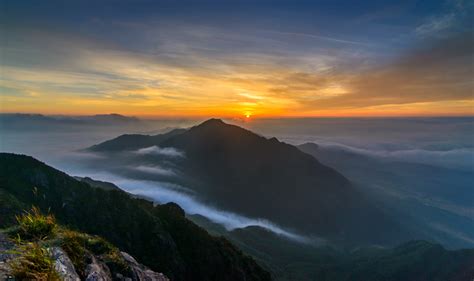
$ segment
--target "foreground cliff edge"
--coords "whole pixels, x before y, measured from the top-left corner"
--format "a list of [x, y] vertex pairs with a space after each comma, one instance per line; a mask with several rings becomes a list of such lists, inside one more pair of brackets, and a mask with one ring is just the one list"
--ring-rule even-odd
[[161, 273], [154, 272], [145, 266], [139, 263], [127, 253], [121, 251], [102, 238], [70, 230], [57, 224], [53, 215], [42, 215], [38, 208], [33, 207], [31, 211], [27, 211], [23, 214], [15, 217], [18, 224], [0, 233], [0, 280], [64, 280], [68, 281], [89, 280], [121, 280], [138, 281], [142, 280], [157, 281], [169, 281], [169, 279]]
[[0, 229], [16, 225], [15, 217], [35, 205], [44, 213], [50, 212], [56, 219], [59, 224], [70, 229], [102, 237], [119, 249], [126, 252], [151, 269], [164, 274], [171, 280], [271, 280], [270, 274], [259, 266], [252, 258], [244, 254], [224, 238], [211, 236], [204, 230], [185, 218], [183, 210], [175, 204], [155, 205], [147, 200], [132, 198], [127, 193], [117, 190], [104, 190], [79, 181], [29, 156], [1, 153], [0, 158]]

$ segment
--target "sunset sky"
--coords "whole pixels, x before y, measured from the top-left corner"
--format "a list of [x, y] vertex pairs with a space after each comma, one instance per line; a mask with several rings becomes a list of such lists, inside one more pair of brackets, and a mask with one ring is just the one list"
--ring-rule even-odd
[[474, 115], [473, 83], [474, 47], [473, 19], [474, 1], [269, 1], [149, 1], [145, 0], [65, 1], [0, 1], [0, 111], [76, 115], [115, 113], [139, 116], [211, 116], [236, 117], [248, 115], [260, 117], [323, 116], [407, 116], [430, 115]]

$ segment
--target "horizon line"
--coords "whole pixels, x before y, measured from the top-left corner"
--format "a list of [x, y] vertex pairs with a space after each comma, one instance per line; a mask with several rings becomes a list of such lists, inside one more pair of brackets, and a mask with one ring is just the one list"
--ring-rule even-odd
[[330, 118], [339, 119], [351, 118], [370, 119], [397, 118], [474, 118], [474, 114], [440, 114], [436, 115], [432, 114], [404, 115], [300, 115], [286, 115], [274, 116], [264, 115], [258, 116], [258, 115], [247, 118], [245, 116], [223, 115], [142, 115], [126, 114], [114, 112], [104, 113], [81, 114], [53, 113], [27, 112], [0, 112], [0, 115], [32, 115], [50, 117], [83, 117], [106, 116], [113, 116], [113, 115], [139, 119], [143, 120], [174, 119], [210, 119], [214, 118], [221, 119], [248, 120], [283, 119], [332, 119]]

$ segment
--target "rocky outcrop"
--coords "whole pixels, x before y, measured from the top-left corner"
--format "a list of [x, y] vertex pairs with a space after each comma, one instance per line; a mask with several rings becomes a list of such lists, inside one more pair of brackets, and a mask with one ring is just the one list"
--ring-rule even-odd
[[71, 261], [67, 254], [59, 247], [53, 247], [49, 249], [51, 256], [54, 261], [54, 267], [57, 272], [60, 276], [62, 280], [67, 281], [80, 281], [80, 278], [75, 269], [74, 266]]
[[121, 252], [121, 254], [124, 259], [130, 267], [133, 273], [133, 280], [155, 281], [169, 281], [169, 280], [166, 276], [161, 273], [158, 273], [151, 270], [145, 266], [141, 264], [140, 264], [131, 256], [127, 253], [123, 252]]
[[8, 280], [12, 277], [11, 276], [10, 272], [11, 270], [7, 262], [7, 261], [13, 257], [13, 255], [8, 252], [12, 247], [13, 249], [13, 243], [8, 240], [6, 236], [2, 233], [0, 231], [0, 280]]
[[103, 263], [99, 261], [94, 257], [92, 257], [91, 262], [91, 263], [87, 265], [86, 270], [86, 281], [112, 281], [111, 273], [109, 268]]
[[[47, 249], [54, 263], [54, 268], [61, 280], [68, 281], [78, 281], [82, 280], [89, 281], [110, 281], [114, 280], [133, 281], [170, 281], [167, 277], [161, 273], [154, 272], [147, 267], [139, 263], [130, 255], [124, 252], [120, 252], [122, 257], [126, 264], [130, 269], [132, 275], [127, 277], [117, 273], [111, 272], [111, 269], [102, 261], [100, 257], [90, 256], [89, 262], [86, 267], [84, 274], [85, 278], [81, 279], [67, 253], [60, 247], [52, 247]], [[0, 232], [0, 280], [14, 280], [9, 263], [17, 255], [10, 252], [13, 250], [18, 250], [6, 235]], [[23, 253], [18, 252], [19, 256]]]

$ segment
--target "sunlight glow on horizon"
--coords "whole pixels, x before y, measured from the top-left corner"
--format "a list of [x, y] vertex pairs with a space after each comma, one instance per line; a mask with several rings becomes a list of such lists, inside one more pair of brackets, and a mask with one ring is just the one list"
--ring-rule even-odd
[[[359, 116], [363, 117], [378, 116], [457, 116], [474, 115], [474, 103], [472, 99], [429, 101], [411, 101], [395, 100], [373, 105], [359, 104], [346, 101], [354, 98], [356, 94], [349, 84], [331, 82], [314, 87], [312, 80], [302, 82], [295, 77], [297, 83], [292, 80], [291, 71], [277, 70], [261, 70], [265, 75], [250, 71], [245, 74], [239, 72], [223, 75], [197, 73], [178, 69], [157, 70], [146, 74], [141, 73], [135, 74], [137, 69], [121, 68], [122, 76], [131, 79], [139, 79], [138, 74], [144, 82], [144, 86], [126, 81], [117, 81], [112, 84], [106, 81], [90, 81], [84, 77], [71, 77], [67, 74], [53, 73], [8, 72], [4, 77], [20, 80], [15, 84], [10, 82], [1, 84], [24, 91], [23, 95], [1, 95], [0, 112], [9, 113], [34, 113], [64, 115], [84, 115], [103, 114], [114, 112], [124, 115], [143, 116], [170, 116], [207, 117], [218, 116], [234, 118], [240, 116], [262, 118], [285, 117], [342, 117]], [[104, 83], [98, 87], [103, 91], [112, 93], [103, 95], [64, 93], [58, 93], [49, 86], [51, 82], [66, 88], [71, 82], [81, 85], [89, 83]], [[274, 79], [284, 79], [283, 84], [277, 85], [273, 83]], [[111, 74], [114, 67], [110, 67]], [[239, 78], [246, 75], [246, 79]]]
[[[45, 4], [45, 13], [38, 13], [30, 6], [31, 17], [27, 20], [21, 17], [26, 7], [13, 1], [0, 29], [3, 38], [0, 42], [0, 113], [37, 113], [51, 115], [88, 115], [114, 113], [136, 116], [162, 116], [252, 118], [302, 117], [459, 116], [474, 116], [473, 67], [474, 38], [469, 13], [474, 6], [445, 5], [440, 7], [439, 14], [421, 11], [417, 13], [407, 8], [400, 16], [401, 22], [391, 27], [378, 24], [377, 20], [351, 9], [346, 12], [355, 13], [352, 17], [334, 12], [328, 19], [316, 17], [304, 7], [299, 7], [286, 19], [274, 16], [288, 11], [285, 6], [272, 5], [274, 14], [251, 2], [237, 7], [228, 17], [236, 16], [234, 24], [229, 24], [224, 14], [228, 13], [228, 3], [219, 11], [209, 10], [210, 16], [206, 16], [206, 11], [193, 11], [198, 17], [181, 14], [173, 16], [158, 9], [138, 7], [132, 2], [124, 6], [137, 8], [141, 13], [124, 16], [121, 12], [104, 15], [80, 2], [76, 3], [82, 10], [66, 5], [58, 12], [58, 6]], [[433, 25], [433, 19], [442, 19], [445, 14], [457, 19], [446, 25]], [[312, 12], [325, 14], [318, 3]], [[385, 17], [385, 12], [376, 16]], [[176, 4], [179, 11], [184, 8]]]

